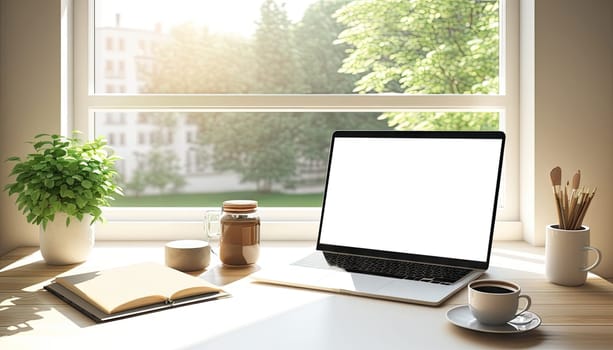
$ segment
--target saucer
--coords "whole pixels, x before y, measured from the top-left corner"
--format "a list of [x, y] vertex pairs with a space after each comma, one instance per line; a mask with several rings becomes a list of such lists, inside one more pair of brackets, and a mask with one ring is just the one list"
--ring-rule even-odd
[[446, 315], [447, 320], [459, 327], [481, 332], [494, 333], [522, 333], [530, 331], [538, 327], [541, 323], [541, 319], [537, 314], [527, 311], [525, 311], [520, 317], [530, 320], [526, 323], [513, 323], [512, 320], [502, 325], [487, 325], [479, 323], [471, 313], [468, 305], [462, 305], [449, 309]]

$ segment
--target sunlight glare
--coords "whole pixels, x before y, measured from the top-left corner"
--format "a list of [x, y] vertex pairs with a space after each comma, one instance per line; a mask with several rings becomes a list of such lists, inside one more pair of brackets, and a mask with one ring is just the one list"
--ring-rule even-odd
[[494, 266], [521, 271], [529, 272], [539, 274], [544, 274], [545, 269], [544, 262], [544, 257], [543, 255], [508, 249], [493, 248], [492, 252], [491, 265]]
[[[153, 30], [159, 23], [163, 32], [168, 32], [171, 28], [180, 24], [189, 23], [199, 26], [207, 26], [211, 31], [237, 34], [243, 36], [250, 36], [254, 33], [259, 15], [261, 5], [263, 1], [243, 0], [208, 1], [196, 0], [156, 0], [152, 1], [134, 0], [105, 0], [96, 2], [96, 27], [111, 27], [117, 25], [117, 15], [120, 16], [120, 26], [128, 28], [147, 30]], [[305, 10], [314, 0], [289, 0], [284, 3], [290, 20], [294, 22], [300, 20]], [[146, 15], [143, 15], [143, 5], [147, 8]]]

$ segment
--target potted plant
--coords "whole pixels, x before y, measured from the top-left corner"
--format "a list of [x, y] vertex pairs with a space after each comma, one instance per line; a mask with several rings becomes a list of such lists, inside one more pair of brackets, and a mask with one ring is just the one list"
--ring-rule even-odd
[[122, 190], [116, 183], [117, 172], [114, 165], [118, 157], [107, 152], [105, 139], [100, 137], [88, 142], [82, 142], [78, 136], [79, 132], [75, 131], [71, 137], [45, 134], [36, 135], [32, 142], [35, 152], [27, 155], [24, 159], [16, 156], [7, 159], [15, 164], [9, 176], [15, 176], [15, 182], [7, 184], [4, 189], [10, 196], [15, 194], [17, 207], [25, 215], [28, 222], [39, 225], [40, 248], [45, 261], [50, 264], [71, 264], [85, 261], [94, 245], [94, 233], [93, 224], [97, 221], [103, 221], [101, 207], [109, 206], [115, 195], [122, 195]]

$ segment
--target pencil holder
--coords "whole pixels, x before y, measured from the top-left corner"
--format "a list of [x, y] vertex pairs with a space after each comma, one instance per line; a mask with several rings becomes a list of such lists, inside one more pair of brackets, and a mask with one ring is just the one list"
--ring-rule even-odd
[[[545, 258], [546, 276], [549, 281], [556, 284], [567, 286], [579, 286], [585, 283], [587, 276], [587, 272], [593, 269], [600, 263], [601, 257], [600, 251], [596, 248], [590, 246], [590, 227], [584, 226], [578, 230], [568, 230], [560, 229], [558, 225], [548, 225], [546, 229]], [[590, 265], [588, 265], [588, 251], [594, 252], [595, 256], [595, 261]]]

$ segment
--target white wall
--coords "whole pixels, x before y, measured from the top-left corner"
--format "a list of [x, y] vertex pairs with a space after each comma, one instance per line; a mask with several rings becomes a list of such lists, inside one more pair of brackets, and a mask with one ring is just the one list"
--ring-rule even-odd
[[[592, 244], [603, 251], [605, 257], [598, 273], [613, 277], [613, 139], [613, 37], [613, 1], [605, 0], [522, 0], [522, 15], [534, 18], [533, 30], [522, 30], [522, 91], [521, 121], [522, 135], [521, 155], [526, 159], [521, 168], [522, 208], [525, 236], [531, 242], [538, 245], [544, 244], [544, 225], [554, 222], [555, 216], [548, 173], [553, 166], [560, 165], [568, 175], [579, 167], [582, 171], [585, 184], [598, 185], [598, 192], [586, 220], [592, 229]], [[39, 132], [59, 132], [60, 125], [60, 0], [0, 0], [0, 160], [0, 187], [7, 183], [10, 164], [3, 162], [10, 155], [27, 153], [29, 147], [23, 142]], [[17, 211], [4, 191], [0, 196], [0, 255], [19, 245], [37, 244], [37, 232]]]
[[522, 218], [526, 239], [538, 245], [544, 245], [544, 226], [557, 220], [549, 176], [550, 169], [558, 165], [563, 168], [563, 181], [570, 180], [573, 173], [580, 168], [582, 172], [582, 184], [599, 187], [596, 196], [584, 221], [591, 229], [591, 244], [602, 251], [604, 258], [596, 273], [613, 278], [613, 165], [613, 2], [606, 0], [527, 0], [521, 2], [523, 17], [534, 20], [532, 33], [528, 30], [522, 31], [522, 116], [521, 120], [522, 138]]
[[[536, 73], [535, 96], [536, 103], [535, 107], [537, 138], [536, 174], [541, 176], [536, 182], [538, 190], [536, 203], [545, 202], [537, 206], [536, 226], [543, 235], [544, 225], [554, 220], [555, 215], [548, 175], [551, 168], [557, 164], [565, 171], [564, 178], [570, 180], [571, 173], [581, 168], [583, 183], [598, 187], [598, 191], [584, 222], [591, 227], [592, 244], [600, 249], [604, 256], [601, 266], [596, 271], [605, 276], [613, 277], [613, 34], [613, 2], [608, 0], [562, 1], [554, 0], [540, 1], [536, 3], [536, 50], [535, 61]], [[538, 211], [548, 208], [547, 215]]]
[[[60, 0], [0, 0], [0, 190], [8, 183], [8, 177], [12, 164], [4, 162], [9, 156], [26, 154], [32, 147], [24, 142], [41, 132], [59, 133], [60, 122]], [[0, 255], [19, 245], [37, 244], [38, 234], [37, 228], [26, 223], [25, 219], [16, 209], [13, 199], [8, 197], [6, 192], [0, 192]]]

